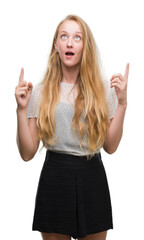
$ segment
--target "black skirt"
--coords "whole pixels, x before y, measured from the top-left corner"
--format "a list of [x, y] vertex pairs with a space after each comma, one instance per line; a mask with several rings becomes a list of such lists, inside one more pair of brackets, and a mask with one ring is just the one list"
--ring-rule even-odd
[[42, 232], [67, 234], [75, 239], [79, 237], [84, 237], [89, 234], [93, 234], [113, 228], [111, 203], [109, 189], [106, 175], [100, 153], [94, 155], [91, 159], [87, 160], [86, 156], [77, 156], [69, 154], [60, 153], [47, 150], [45, 159], [39, 181], [35, 203], [35, 208], [32, 229]]

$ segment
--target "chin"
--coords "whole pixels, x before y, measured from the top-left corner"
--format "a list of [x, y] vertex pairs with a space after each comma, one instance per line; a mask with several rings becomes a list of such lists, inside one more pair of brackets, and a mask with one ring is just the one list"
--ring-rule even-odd
[[76, 63], [63, 63], [65, 67], [75, 67], [80, 65], [80, 62]]

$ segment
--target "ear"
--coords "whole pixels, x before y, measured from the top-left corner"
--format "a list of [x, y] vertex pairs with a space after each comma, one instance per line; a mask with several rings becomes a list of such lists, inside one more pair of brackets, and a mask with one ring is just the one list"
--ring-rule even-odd
[[57, 43], [54, 39], [54, 45], [57, 52], [58, 52], [58, 48]]

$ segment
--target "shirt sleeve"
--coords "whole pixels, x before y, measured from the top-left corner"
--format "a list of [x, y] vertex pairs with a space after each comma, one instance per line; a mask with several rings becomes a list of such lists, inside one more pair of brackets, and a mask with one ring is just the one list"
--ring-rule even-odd
[[113, 118], [116, 112], [118, 101], [117, 102], [117, 97], [114, 86], [112, 89], [110, 86], [110, 81], [106, 80], [104, 80], [105, 91], [106, 93], [106, 97], [108, 105], [108, 111], [109, 115], [108, 117], [109, 119]]
[[38, 117], [39, 109], [41, 98], [42, 85], [37, 84], [37, 85], [34, 86], [31, 94], [31, 97], [28, 104], [27, 111], [27, 116], [28, 120], [30, 118], [36, 118]]

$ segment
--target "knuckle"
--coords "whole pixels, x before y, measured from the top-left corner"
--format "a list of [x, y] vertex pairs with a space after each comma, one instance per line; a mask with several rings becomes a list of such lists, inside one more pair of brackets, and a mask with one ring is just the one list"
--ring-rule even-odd
[[25, 82], [24, 81], [20, 84], [20, 88], [21, 87], [25, 86]]
[[125, 86], [122, 85], [121, 90], [124, 91], [125, 90]]

